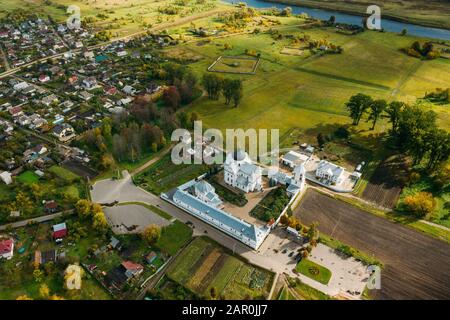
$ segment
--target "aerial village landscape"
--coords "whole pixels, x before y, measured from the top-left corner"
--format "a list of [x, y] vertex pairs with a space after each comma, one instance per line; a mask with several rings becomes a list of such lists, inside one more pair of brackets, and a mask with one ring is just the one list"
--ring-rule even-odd
[[[207, 0], [4, 0], [0, 5], [0, 300], [449, 300], [450, 292], [450, 5], [444, 1], [375, 1], [357, 0], [345, 7], [341, 1], [254, 0], [246, 2]], [[272, 129], [279, 131], [279, 146], [268, 151], [273, 160], [249, 152], [259, 142], [252, 140], [251, 130], [266, 132]], [[225, 135], [231, 128], [244, 134], [240, 144], [222, 145], [205, 133], [211, 128]], [[370, 28], [368, 5], [381, 7], [381, 28]], [[175, 164], [176, 148], [184, 151], [183, 161]], [[200, 122], [200, 135], [192, 134]], [[184, 129], [182, 137], [173, 133]]]

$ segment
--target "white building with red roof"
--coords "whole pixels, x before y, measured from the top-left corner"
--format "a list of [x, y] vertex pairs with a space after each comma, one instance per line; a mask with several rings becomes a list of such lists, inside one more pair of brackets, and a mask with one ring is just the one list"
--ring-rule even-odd
[[0, 259], [2, 258], [8, 260], [9, 260], [13, 257], [14, 245], [14, 241], [11, 239], [2, 239], [4, 240], [0, 240]]

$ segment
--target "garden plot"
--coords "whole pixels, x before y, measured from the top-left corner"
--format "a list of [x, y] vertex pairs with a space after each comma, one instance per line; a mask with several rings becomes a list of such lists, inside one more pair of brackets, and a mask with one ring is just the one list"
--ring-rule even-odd
[[273, 274], [266, 270], [253, 266], [226, 252], [227, 250], [205, 237], [201, 237], [194, 240], [180, 255], [174, 262], [167, 274], [169, 278], [193, 292], [199, 297], [209, 297], [213, 288], [218, 297], [226, 299], [267, 298], [273, 281]]

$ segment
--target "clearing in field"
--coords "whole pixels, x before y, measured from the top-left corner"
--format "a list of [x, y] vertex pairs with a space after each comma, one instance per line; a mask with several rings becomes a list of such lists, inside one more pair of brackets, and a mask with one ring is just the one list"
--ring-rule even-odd
[[293, 47], [289, 46], [285, 46], [280, 52], [282, 54], [296, 56], [302, 56], [304, 53], [304, 49], [302, 48]]
[[175, 47], [173, 48], [166, 49], [161, 51], [163, 55], [167, 58], [175, 60], [181, 62], [195, 62], [200, 60], [204, 57], [192, 51], [185, 48], [177, 47]]
[[198, 237], [177, 257], [167, 274], [170, 279], [182, 285], [200, 297], [211, 297], [211, 291], [215, 291], [217, 296], [226, 299], [244, 299], [248, 298], [252, 299], [267, 298], [270, 291], [273, 280], [273, 274], [266, 270], [256, 267], [245, 262], [239, 258], [228, 253], [226, 249], [220, 246], [208, 238], [204, 237]]
[[234, 56], [236, 57], [228, 56], [220, 56], [208, 67], [208, 71], [215, 72], [225, 73], [240, 74], [255, 74], [259, 64], [260, 60], [259, 58], [246, 57]]

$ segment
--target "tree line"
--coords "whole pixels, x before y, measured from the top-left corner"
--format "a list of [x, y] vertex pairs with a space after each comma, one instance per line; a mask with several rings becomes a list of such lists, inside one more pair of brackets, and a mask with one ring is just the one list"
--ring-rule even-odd
[[212, 73], [205, 73], [203, 77], [202, 82], [204, 88], [208, 95], [209, 99], [216, 100], [220, 99], [220, 95], [224, 95], [226, 106], [233, 102], [234, 107], [237, 107], [241, 101], [243, 96], [243, 87], [242, 80], [238, 79], [223, 78], [222, 76]]
[[386, 117], [391, 124], [391, 128], [390, 133], [398, 148], [402, 151], [412, 156], [414, 165], [420, 164], [423, 160], [427, 159], [427, 169], [433, 170], [448, 159], [450, 155], [450, 134], [436, 125], [437, 115], [433, 110], [425, 110], [418, 105], [411, 105], [398, 101], [393, 101], [389, 103], [382, 99], [374, 100], [371, 96], [360, 93], [351, 97], [345, 105], [353, 121], [353, 125], [358, 125], [363, 116], [368, 114], [367, 121], [372, 121], [372, 129], [374, 129], [377, 121], [380, 117]]

